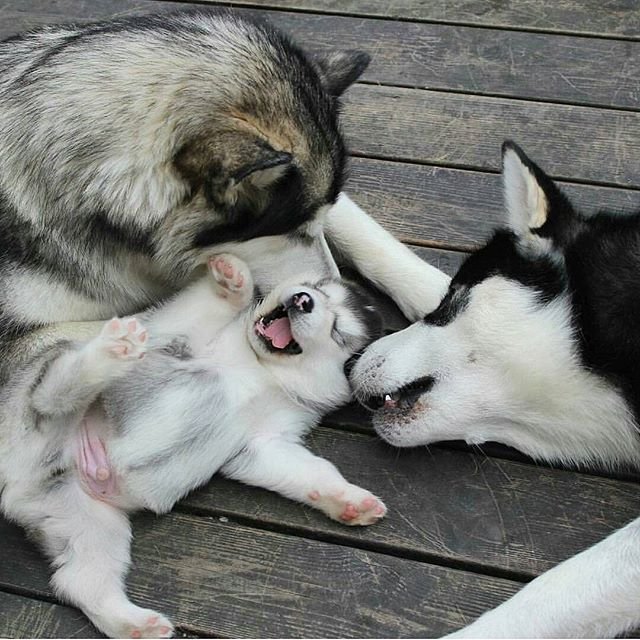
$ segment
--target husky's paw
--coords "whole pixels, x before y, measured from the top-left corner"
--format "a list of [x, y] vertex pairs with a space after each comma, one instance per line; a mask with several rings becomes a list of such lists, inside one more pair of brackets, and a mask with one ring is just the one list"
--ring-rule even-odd
[[249, 302], [253, 293], [253, 282], [250, 271], [247, 264], [243, 261], [235, 256], [230, 254], [218, 254], [209, 258], [208, 263], [209, 268], [218, 286], [220, 296], [229, 299], [235, 303], [245, 305]]
[[312, 503], [327, 514], [330, 518], [351, 526], [357, 525], [364, 526], [373, 524], [385, 516], [387, 509], [383, 502], [368, 491], [354, 485], [350, 485], [345, 489], [323, 495], [318, 491], [313, 491], [308, 495]]
[[131, 604], [128, 610], [119, 613], [112, 617], [101, 616], [93, 622], [108, 636], [114, 638], [132, 638], [136, 639], [149, 638], [169, 638], [173, 636], [174, 628], [170, 621], [164, 616], [150, 609], [144, 609]]
[[143, 357], [146, 351], [146, 345], [148, 337], [147, 331], [141, 323], [134, 318], [119, 318], [115, 317], [108, 322], [103, 328], [99, 337], [100, 345], [110, 355], [119, 359], [130, 360], [138, 359]]

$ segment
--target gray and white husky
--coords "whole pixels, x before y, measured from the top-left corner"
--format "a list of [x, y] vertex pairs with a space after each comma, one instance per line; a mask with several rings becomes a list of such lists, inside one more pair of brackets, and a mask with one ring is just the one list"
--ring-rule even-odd
[[[626, 216], [603, 212], [589, 218], [581, 215], [548, 176], [511, 142], [503, 146], [503, 177], [507, 216], [506, 226], [463, 264], [438, 308], [407, 329], [384, 338], [369, 347], [352, 372], [357, 394], [365, 404], [375, 407], [374, 427], [385, 440], [397, 446], [415, 446], [441, 440], [460, 439], [475, 444], [491, 440], [510, 445], [537, 459], [560, 463], [640, 466], [640, 252], [640, 213]], [[640, 625], [640, 518], [597, 545], [539, 577], [510, 600], [459, 633], [457, 637], [610, 637]]]
[[363, 293], [343, 280], [324, 279], [312, 284], [295, 281], [277, 287], [264, 301], [252, 306], [253, 280], [245, 263], [226, 253], [210, 259], [210, 273], [143, 318], [110, 319], [96, 339], [65, 346], [64, 352], [41, 369], [26, 370], [11, 379], [10, 390], [0, 396], [2, 418], [21, 411], [21, 421], [0, 437], [0, 476], [5, 481], [2, 502], [5, 513], [33, 533], [51, 559], [54, 568], [53, 585], [63, 599], [81, 608], [100, 630], [112, 637], [169, 637], [174, 629], [164, 615], [132, 605], [122, 587], [129, 561], [130, 528], [126, 512], [144, 508], [163, 514], [190, 490], [207, 482], [217, 470], [229, 477], [269, 489], [316, 508], [343, 524], [367, 526], [385, 515], [385, 505], [371, 493], [346, 481], [331, 463], [310, 453], [299, 440], [326, 412], [350, 399], [350, 388], [344, 369], [348, 360], [379, 334], [382, 321]]
[[60, 336], [76, 337], [83, 328], [79, 322], [133, 314], [182, 288], [212, 252], [231, 252], [247, 261], [262, 293], [294, 273], [305, 271], [316, 277], [337, 275], [337, 266], [327, 244], [395, 299], [407, 316], [416, 318], [438, 300], [448, 280], [436, 268], [429, 268], [341, 193], [345, 175], [346, 153], [338, 122], [341, 94], [362, 73], [370, 58], [364, 53], [350, 50], [311, 58], [274, 27], [222, 12], [179, 12], [127, 18], [91, 24], [47, 27], [0, 43], [0, 318], [3, 379]]

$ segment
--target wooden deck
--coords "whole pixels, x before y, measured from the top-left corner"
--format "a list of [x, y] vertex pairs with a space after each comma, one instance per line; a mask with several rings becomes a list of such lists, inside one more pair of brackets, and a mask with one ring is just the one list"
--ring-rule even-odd
[[[128, 584], [133, 600], [169, 614], [181, 635], [224, 637], [431, 637], [453, 631], [514, 593], [522, 584], [636, 517], [640, 511], [637, 478], [544, 468], [498, 445], [471, 451], [457, 443], [407, 451], [395, 450], [376, 439], [361, 412], [353, 408], [336, 415], [309, 437], [313, 450], [334, 461], [349, 479], [381, 495], [390, 509], [386, 520], [368, 529], [351, 529], [332, 522], [318, 513], [267, 492], [217, 478], [160, 519], [145, 513], [134, 520], [134, 563]], [[265, 15], [311, 49], [362, 48], [374, 58], [362, 80], [347, 93], [343, 124], [353, 156], [349, 193], [384, 225], [434, 263], [452, 273], [465, 255], [500, 221], [499, 145], [507, 136], [522, 144], [588, 211], [602, 206], [640, 207], [640, 2], [633, 0], [604, 3], [600, 0], [428, 0], [260, 0], [232, 3], [240, 11]], [[0, 519], [0, 637], [100, 637], [77, 610], [59, 604], [48, 585], [48, 566], [20, 529]], [[45, 23], [84, 20], [195, 5], [154, 0], [4, 0], [0, 5], [0, 38]]]

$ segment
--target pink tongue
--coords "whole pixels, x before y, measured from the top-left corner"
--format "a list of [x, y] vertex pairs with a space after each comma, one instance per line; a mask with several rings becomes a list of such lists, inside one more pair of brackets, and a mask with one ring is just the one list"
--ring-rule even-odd
[[274, 320], [268, 327], [264, 327], [264, 335], [270, 338], [273, 346], [279, 349], [284, 349], [293, 339], [288, 318], [285, 317]]

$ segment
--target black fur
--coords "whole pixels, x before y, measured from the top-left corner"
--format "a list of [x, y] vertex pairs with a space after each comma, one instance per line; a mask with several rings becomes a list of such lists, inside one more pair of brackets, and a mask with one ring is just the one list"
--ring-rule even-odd
[[507, 143], [504, 148], [516, 150], [523, 163], [531, 170], [544, 192], [549, 204], [547, 220], [541, 227], [530, 232], [549, 239], [554, 247], [547, 255], [530, 251], [513, 232], [507, 229], [499, 230], [485, 246], [467, 259], [452, 281], [449, 292], [437, 310], [425, 318], [425, 322], [436, 324], [450, 322], [464, 306], [464, 297], [460, 298], [459, 290], [470, 287], [492, 276], [506, 277], [538, 292], [540, 304], [545, 304], [564, 293], [568, 295], [572, 308], [575, 337], [583, 364], [618, 387], [635, 413], [636, 420], [640, 419], [640, 256], [640, 212], [624, 215], [604, 211], [588, 218], [580, 214], [550, 178], [513, 143]]

